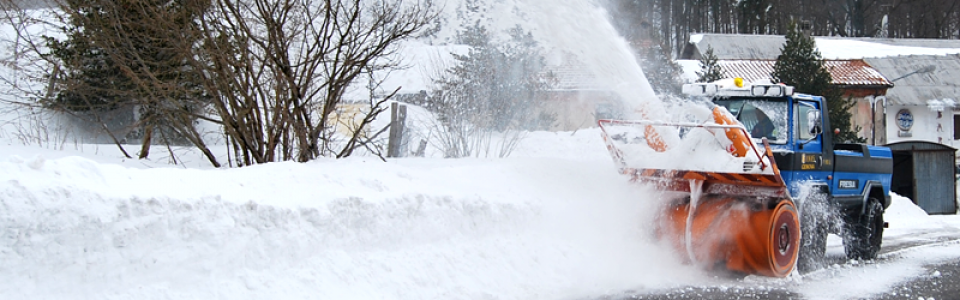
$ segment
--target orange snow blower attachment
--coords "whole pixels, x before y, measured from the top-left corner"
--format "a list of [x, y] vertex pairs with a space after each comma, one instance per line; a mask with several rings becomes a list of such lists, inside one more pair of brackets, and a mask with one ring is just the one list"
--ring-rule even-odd
[[731, 271], [777, 277], [784, 277], [793, 271], [799, 250], [800, 226], [796, 208], [780, 175], [768, 143], [763, 139], [763, 152], [759, 151], [742, 125], [721, 106], [712, 110], [711, 119], [702, 123], [688, 123], [653, 121], [600, 120], [599, 124], [605, 143], [621, 173], [630, 176], [632, 181], [652, 184], [670, 195], [680, 194], [666, 204], [657, 222], [657, 236], [673, 245], [687, 262], [709, 267], [722, 266]]
[[678, 250], [685, 250], [684, 260], [711, 267], [721, 265], [732, 271], [776, 277], [786, 277], [792, 270], [797, 257], [799, 242], [799, 230], [798, 215], [792, 201], [779, 201], [772, 209], [763, 203], [755, 204], [740, 199], [720, 196], [704, 196], [691, 213], [691, 203], [679, 203], [668, 206], [658, 223], [658, 236], [669, 242]]

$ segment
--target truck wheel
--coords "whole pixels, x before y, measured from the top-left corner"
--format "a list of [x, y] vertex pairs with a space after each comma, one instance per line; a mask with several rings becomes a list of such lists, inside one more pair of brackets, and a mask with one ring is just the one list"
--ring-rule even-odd
[[877, 199], [871, 198], [867, 202], [867, 206], [862, 216], [851, 218], [853, 220], [847, 224], [843, 240], [846, 254], [849, 259], [875, 259], [881, 246], [884, 221], [883, 220], [883, 208], [881, 203]]
[[828, 221], [830, 218], [830, 210], [828, 205], [823, 201], [822, 197], [809, 197], [803, 202], [801, 214], [801, 243], [799, 251], [797, 266], [798, 270], [802, 273], [806, 273], [818, 269], [822, 266], [826, 248], [826, 244], [828, 232]]
[[811, 222], [802, 218], [807, 225], [801, 224], [802, 231], [801, 244], [799, 251], [797, 266], [798, 270], [802, 273], [807, 273], [818, 269], [821, 267], [826, 250], [827, 232], [826, 226], [815, 221]]

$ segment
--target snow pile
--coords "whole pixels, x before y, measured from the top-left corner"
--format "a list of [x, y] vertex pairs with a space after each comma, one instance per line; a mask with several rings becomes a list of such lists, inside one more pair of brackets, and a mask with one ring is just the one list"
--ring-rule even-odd
[[0, 222], [0, 293], [4, 299], [85, 298], [192, 299], [226, 298], [237, 299], [287, 298], [498, 299], [558, 298], [573, 295], [595, 295], [650, 286], [671, 286], [699, 276], [697, 271], [677, 264], [672, 254], [650, 240], [650, 224], [657, 194], [630, 184], [613, 170], [609, 159], [575, 161], [558, 159], [458, 160], [408, 159], [388, 163], [363, 159], [273, 164], [237, 169], [211, 170], [164, 168], [138, 169], [73, 157], [48, 160], [38, 156], [5, 155], [0, 176], [0, 204], [4, 209]]
[[[759, 161], [758, 154], [751, 149], [746, 157], [737, 157], [730, 154], [722, 144], [723, 139], [728, 145], [733, 143], [726, 138], [723, 128], [701, 128], [693, 124], [679, 129], [660, 126], [653, 126], [659, 130], [658, 139], [645, 139], [645, 126], [641, 125], [623, 126], [612, 126], [606, 127], [612, 138], [612, 142], [622, 153], [626, 166], [634, 168], [672, 170], [691, 170], [732, 173], [745, 173], [745, 166], [756, 166]], [[666, 149], [658, 150], [651, 145], [657, 145], [659, 141], [668, 141]]]
[[933, 217], [929, 215], [909, 199], [892, 192], [891, 193], [891, 203], [884, 215], [884, 220], [891, 223], [908, 224], [911, 226], [919, 226], [928, 225]]
[[[624, 161], [625, 167], [641, 169], [688, 170], [729, 173], [772, 173], [771, 169], [761, 170], [757, 167], [762, 158], [761, 152], [762, 146], [749, 139], [747, 132], [742, 129], [743, 125], [731, 114], [721, 107], [728, 120], [732, 120], [735, 124], [718, 125], [711, 107], [715, 104], [694, 100], [681, 100], [665, 106], [670, 113], [659, 116], [664, 122], [636, 121], [616, 121], [603, 124], [603, 130], [609, 138], [606, 142], [618, 150]], [[742, 134], [744, 139], [738, 141], [745, 151], [743, 157], [734, 156], [735, 144], [728, 135], [728, 131]], [[772, 119], [778, 119], [778, 115], [772, 115]], [[741, 128], [723, 127], [730, 125]]]
[[[892, 202], [885, 212], [884, 216], [884, 220], [889, 223], [889, 227], [885, 231], [884, 236], [897, 241], [897, 243], [913, 243], [951, 239], [960, 232], [960, 219], [955, 215], [929, 215], [909, 199], [891, 192]], [[891, 246], [896, 244], [889, 243], [885, 243], [884, 246]]]

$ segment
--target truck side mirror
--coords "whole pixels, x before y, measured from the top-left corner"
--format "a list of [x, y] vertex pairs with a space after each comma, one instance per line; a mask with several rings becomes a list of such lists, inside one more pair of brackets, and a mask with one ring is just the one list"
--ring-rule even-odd
[[810, 133], [814, 135], [818, 135], [822, 133], [821, 118], [821, 113], [817, 110], [811, 110], [807, 112], [808, 128], [810, 128]]

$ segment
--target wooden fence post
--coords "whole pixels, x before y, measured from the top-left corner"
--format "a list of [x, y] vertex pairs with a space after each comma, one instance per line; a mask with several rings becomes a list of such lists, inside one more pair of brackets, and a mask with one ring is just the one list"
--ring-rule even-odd
[[391, 104], [391, 119], [388, 146], [387, 157], [399, 157], [403, 156], [402, 150], [403, 148], [403, 130], [405, 125], [406, 107], [405, 105], [399, 105], [395, 102]]

